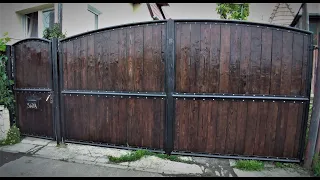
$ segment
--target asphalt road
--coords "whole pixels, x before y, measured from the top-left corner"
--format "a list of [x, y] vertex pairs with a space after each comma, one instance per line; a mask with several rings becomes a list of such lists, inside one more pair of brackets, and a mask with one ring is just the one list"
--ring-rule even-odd
[[26, 156], [22, 154], [16, 153], [9, 153], [0, 151], [0, 177], [18, 177], [16, 176], [24, 177], [159, 177], [163, 175], [155, 173], [144, 172], [131, 170], [121, 169], [91, 165], [75, 163], [61, 161], [35, 157], [30, 156]]

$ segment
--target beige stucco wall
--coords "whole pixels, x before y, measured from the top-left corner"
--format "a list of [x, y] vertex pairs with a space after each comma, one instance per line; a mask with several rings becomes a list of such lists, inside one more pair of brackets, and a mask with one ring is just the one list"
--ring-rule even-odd
[[[146, 5], [142, 4], [134, 13], [132, 6], [128, 3], [89, 3], [89, 4], [97, 9], [103, 13], [99, 15], [98, 22], [98, 28], [102, 28], [122, 24], [136, 22], [144, 21], [148, 21], [152, 20], [149, 12]], [[63, 31], [67, 33], [67, 36], [72, 36], [84, 32], [89, 31], [94, 29], [94, 17], [93, 13], [87, 11], [88, 3], [65, 3], [63, 5], [63, 21], [62, 23]]]

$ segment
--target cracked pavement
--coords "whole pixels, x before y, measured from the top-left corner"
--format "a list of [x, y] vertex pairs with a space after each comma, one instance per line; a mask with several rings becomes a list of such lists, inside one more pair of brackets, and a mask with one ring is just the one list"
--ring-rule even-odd
[[216, 177], [220, 176], [225, 177], [249, 176], [258, 177], [306, 177], [310, 176], [310, 172], [299, 167], [283, 169], [275, 168], [271, 162], [265, 162], [265, 169], [262, 171], [250, 171], [252, 172], [243, 171], [233, 168], [234, 160], [212, 158], [196, 157], [192, 157], [184, 156], [179, 158], [186, 160], [193, 161], [191, 164], [166, 160], [153, 156], [147, 156], [137, 161], [132, 162], [114, 163], [109, 161], [108, 156], [112, 156], [119, 157], [130, 152], [129, 150], [125, 150], [93, 146], [68, 143], [65, 147], [57, 147], [56, 142], [37, 138], [26, 137], [18, 144], [0, 147], [0, 153], [1, 157], [0, 166], [0, 176], [60, 176], [58, 177], [67, 176], [140, 176], [167, 176]]

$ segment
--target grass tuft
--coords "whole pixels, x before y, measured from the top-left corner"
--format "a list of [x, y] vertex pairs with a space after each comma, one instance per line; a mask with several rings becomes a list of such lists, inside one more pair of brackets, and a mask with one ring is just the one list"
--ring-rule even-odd
[[172, 161], [181, 162], [190, 163], [193, 161], [188, 161], [180, 159], [178, 156], [174, 155], [159, 154], [153, 153], [149, 151], [145, 150], [138, 150], [136, 151], [128, 153], [130, 154], [123, 155], [119, 157], [108, 156], [108, 157], [110, 161], [115, 163], [128, 162], [136, 161], [140, 159], [145, 156], [155, 156], [162, 159], [166, 159]]
[[275, 162], [275, 167], [278, 168], [294, 168], [295, 166], [295, 165], [291, 163], [287, 163]]
[[320, 165], [319, 156], [317, 155], [316, 154], [314, 158], [313, 169], [312, 167], [314, 175], [315, 176], [319, 177], [320, 175]]
[[236, 160], [236, 165], [234, 167], [241, 170], [248, 171], [260, 171], [264, 169], [264, 163], [260, 161], [252, 160], [238, 160], [237, 162]]

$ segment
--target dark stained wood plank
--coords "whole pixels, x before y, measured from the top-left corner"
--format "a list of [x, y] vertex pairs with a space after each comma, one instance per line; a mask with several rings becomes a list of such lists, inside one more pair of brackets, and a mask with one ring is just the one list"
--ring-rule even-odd
[[128, 103], [128, 123], [127, 125], [128, 129], [128, 133], [127, 137], [128, 136], [127, 140], [129, 145], [131, 145], [135, 143], [134, 140], [135, 134], [136, 136], [134, 129], [135, 131], [134, 127], [135, 119], [135, 106], [134, 108], [135, 104], [135, 99], [133, 98], [129, 98]]
[[196, 139], [197, 139], [196, 143], [196, 152], [205, 152], [206, 147], [207, 135], [206, 128], [206, 121], [208, 121], [207, 116], [206, 107], [208, 103], [207, 102], [209, 101], [202, 100], [198, 100], [199, 105], [198, 114], [197, 128], [197, 132]]
[[117, 126], [118, 132], [117, 131], [118, 139], [117, 143], [119, 144], [126, 145], [127, 139], [127, 118], [128, 120], [127, 113], [127, 104], [128, 100], [125, 98], [119, 100], [119, 106], [118, 108], [119, 110]]
[[200, 32], [201, 34], [200, 28], [200, 24], [191, 24], [191, 49], [190, 68], [191, 68], [189, 72], [190, 73], [189, 78], [189, 92], [201, 92], [199, 91], [201, 88], [201, 83], [203, 72], [203, 66], [201, 66], [200, 61]]
[[283, 157], [284, 149], [285, 136], [287, 127], [286, 124], [287, 124], [288, 114], [289, 103], [282, 103], [280, 104], [279, 105], [279, 118], [277, 122], [276, 134], [276, 138], [274, 150], [274, 156], [279, 157]]
[[[103, 36], [99, 33], [94, 35], [94, 56], [96, 77], [95, 81], [96, 85], [96, 90], [103, 90], [102, 83], [104, 77], [103, 76], [103, 63], [102, 58], [103, 44], [105, 43], [101, 42], [101, 36]], [[116, 46], [116, 45], [117, 44], [113, 45]]]
[[245, 144], [246, 138], [245, 140], [246, 130], [246, 126], [248, 107], [248, 102], [246, 101], [242, 101], [240, 100], [239, 104], [238, 102], [237, 119], [237, 124], [236, 137], [235, 154], [244, 154]]
[[94, 35], [89, 35], [87, 39], [88, 42], [87, 47], [87, 76], [88, 90], [92, 90], [96, 89], [96, 76], [95, 67], [96, 63], [94, 51]]
[[143, 46], [143, 27], [135, 27], [134, 30], [134, 60], [135, 62], [134, 67], [135, 79], [134, 84], [135, 82], [135, 91], [142, 91], [144, 87], [143, 86]]
[[260, 67], [261, 71], [260, 82], [261, 83], [260, 94], [266, 95], [270, 93], [270, 81], [271, 67], [272, 47], [272, 30], [265, 28], [263, 29], [262, 30], [262, 45], [261, 59], [261, 63]]
[[221, 25], [221, 42], [220, 61], [220, 74], [219, 89], [219, 93], [232, 93], [231, 91], [229, 79], [230, 73], [229, 74], [230, 56], [230, 26], [228, 25]]
[[164, 86], [165, 80], [165, 70], [166, 52], [167, 43], [166, 34], [167, 29], [166, 27], [166, 23], [165, 25], [161, 25], [161, 44], [162, 42], [161, 51], [161, 61], [159, 61], [160, 72], [158, 76], [159, 82], [158, 80], [160, 92], [161, 91], [165, 91], [165, 84]]
[[301, 85], [302, 71], [303, 50], [303, 35], [295, 33], [293, 39], [293, 50], [292, 61], [291, 80], [291, 90], [290, 95], [302, 95], [301, 89], [302, 89]]
[[249, 79], [250, 62], [251, 44], [251, 34], [252, 28], [250, 27], [243, 27], [245, 26], [241, 27], [241, 47], [240, 66], [240, 74], [239, 93], [242, 94], [248, 94], [250, 93], [249, 89], [250, 90], [251, 83]]
[[[155, 57], [152, 55], [157, 55], [153, 53], [153, 36], [152, 32], [153, 30], [153, 26], [145, 26], [144, 29], [144, 35], [143, 40], [144, 38], [143, 47], [144, 51], [143, 56], [143, 61], [144, 68], [143, 75], [143, 79], [145, 91], [156, 91], [155, 85], [157, 84], [154, 74], [157, 75], [156, 70], [159, 69], [154, 67], [157, 67], [157, 63], [155, 63], [153, 62]], [[155, 68], [155, 70], [152, 69]]]
[[159, 104], [160, 104], [159, 108], [160, 112], [160, 116], [159, 116], [161, 121], [160, 126], [160, 133], [159, 131], [160, 135], [160, 149], [163, 149], [164, 147], [164, 135], [165, 129], [164, 125], [165, 119], [165, 99], [161, 99], [161, 101], [159, 98]]
[[179, 144], [181, 136], [180, 126], [181, 124], [181, 116], [183, 116], [182, 111], [183, 110], [182, 105], [183, 101], [175, 100], [175, 119], [174, 124], [175, 122], [174, 131], [174, 150], [176, 150], [180, 148]]
[[210, 82], [212, 80], [208, 77], [210, 77], [210, 52], [211, 40], [211, 36], [210, 25], [208, 24], [201, 24], [201, 32], [200, 55], [200, 67], [203, 67], [200, 69], [203, 69], [203, 72], [200, 70], [198, 74], [202, 73], [202, 79], [198, 79], [201, 80], [201, 87], [199, 90], [199, 92], [210, 92]]
[[52, 87], [50, 77], [51, 71], [50, 62], [49, 64], [50, 59], [49, 54], [49, 44], [47, 43], [42, 43], [40, 49], [41, 47], [39, 54], [40, 57], [38, 66], [42, 67], [38, 69], [41, 71], [37, 72], [40, 74], [41, 79], [40, 79], [41, 81], [39, 85], [39, 87], [46, 87], [50, 88]]
[[212, 93], [217, 92], [219, 92], [220, 68], [220, 41], [221, 43], [220, 38], [221, 33], [220, 32], [221, 28], [219, 24], [210, 24], [211, 29], [210, 34], [211, 39], [210, 40], [210, 62], [209, 69], [210, 67], [209, 74], [210, 83], [209, 87], [208, 92]]
[[[82, 61], [78, 64], [80, 64], [81, 78], [81, 84], [79, 88], [85, 90], [90, 88], [88, 88], [87, 77], [87, 36], [83, 36], [85, 37], [80, 38], [80, 61]], [[63, 73], [68, 73], [66, 72], [65, 72]]]
[[[151, 147], [158, 148], [160, 148], [160, 133], [164, 133], [165, 132], [161, 131], [161, 127], [163, 123], [162, 119], [160, 119], [162, 113], [160, 108], [159, 105], [161, 106], [161, 104], [158, 104], [156, 98], [152, 98], [152, 99], [150, 103], [152, 104], [150, 105], [153, 110], [152, 114], [151, 115], [152, 120], [154, 121], [153, 124], [150, 129], [151, 131], [152, 138]], [[176, 145], [176, 137], [178, 133], [175, 133], [174, 142]], [[159, 98], [158, 101], [160, 100]], [[177, 130], [176, 128], [175, 130]]]
[[307, 79], [308, 69], [308, 62], [309, 44], [309, 36], [305, 35], [303, 37], [303, 52], [302, 69], [302, 80], [301, 85], [302, 89], [301, 91], [301, 95], [306, 96], [307, 96], [307, 87], [308, 83]]
[[304, 117], [303, 110], [303, 106], [306, 104], [304, 103], [298, 103], [298, 109], [297, 122], [297, 126], [295, 134], [295, 138], [293, 152], [293, 157], [298, 157], [299, 153], [300, 143], [302, 143], [301, 138], [301, 131], [303, 128], [303, 115]]
[[231, 48], [230, 53], [230, 67], [229, 65], [230, 73], [230, 84], [231, 92], [234, 94], [238, 94], [239, 92], [240, 75], [240, 67], [241, 47], [241, 40], [240, 42], [241, 34], [241, 27], [237, 25], [232, 25], [230, 28], [231, 37], [230, 38], [231, 42], [230, 44]]
[[237, 116], [238, 106], [238, 102], [236, 101], [231, 101], [230, 104], [228, 111], [227, 128], [227, 136], [225, 144], [226, 144], [226, 154], [234, 154], [236, 141], [237, 125], [237, 120], [238, 122]]
[[110, 47], [109, 61], [110, 65], [110, 71], [111, 89], [114, 90], [119, 90], [119, 76], [118, 64], [119, 60], [118, 56], [119, 52], [118, 48], [119, 32], [115, 30], [110, 32], [110, 39], [111, 43], [109, 47]]
[[180, 82], [177, 82], [176, 89], [177, 92], [190, 92], [189, 89], [189, 85], [190, 79], [188, 78], [192, 75], [189, 75], [191, 68], [190, 69], [191, 65], [190, 63], [191, 57], [191, 33], [190, 28], [191, 30], [191, 24], [182, 24], [181, 27], [181, 36], [180, 34], [181, 40], [181, 45], [180, 49], [181, 53], [180, 65], [181, 66], [176, 68], [177, 71], [180, 71], [181, 77]]
[[207, 131], [207, 135], [206, 148], [205, 152], [212, 153], [214, 153], [216, 149], [215, 143], [216, 141], [217, 123], [218, 113], [218, 102], [215, 100], [208, 100], [208, 105], [206, 111], [207, 109], [208, 114]]
[[266, 140], [268, 117], [271, 114], [268, 114], [269, 104], [271, 104], [265, 101], [260, 102], [258, 102], [258, 109], [260, 116], [258, 116], [259, 120], [259, 126], [257, 125], [256, 139], [254, 149], [254, 154], [262, 156], [263, 155], [267, 155], [263, 153], [266, 147], [265, 145], [266, 141], [265, 138]]
[[276, 145], [276, 133], [277, 123], [279, 119], [279, 112], [280, 110], [279, 103], [273, 102], [269, 102], [268, 115], [269, 113], [267, 120], [267, 128], [265, 140], [265, 145], [264, 154], [268, 156], [274, 156], [273, 151]]
[[251, 82], [250, 93], [255, 94], [259, 94], [260, 92], [260, 88], [262, 88], [260, 85], [260, 72], [261, 50], [261, 28], [252, 27], [251, 38], [251, 47], [250, 62], [249, 81]]
[[281, 74], [281, 67], [282, 51], [282, 47], [283, 43], [282, 38], [282, 31], [274, 30], [272, 30], [272, 56], [271, 75], [270, 94], [273, 95], [280, 95]]
[[67, 81], [67, 87], [66, 85], [65, 89], [73, 89], [74, 87], [74, 73], [73, 56], [73, 41], [68, 41], [67, 43], [66, 41], [67, 55], [67, 59], [66, 63], [67, 71], [66, 75], [67, 75], [66, 79], [63, 80]]
[[[182, 62], [182, 58], [181, 41], [181, 24], [179, 23], [175, 23], [175, 47], [176, 51], [175, 52], [176, 54], [175, 59], [176, 57], [176, 61], [175, 68], [176, 66], [175, 77], [175, 83], [176, 89], [181, 88], [180, 86], [182, 75], [182, 68], [181, 70]], [[176, 104], [176, 108], [178, 108], [178, 104]], [[175, 145], [175, 147], [178, 147], [178, 145]], [[178, 124], [177, 126], [179, 126]]]
[[127, 28], [127, 40], [128, 44], [127, 49], [127, 62], [128, 86], [128, 90], [133, 91], [135, 90], [135, 69], [136, 69], [134, 65], [135, 60], [134, 57], [134, 44], [135, 39], [134, 30], [133, 28], [129, 28], [128, 30]]
[[[119, 47], [118, 45], [119, 51], [119, 61], [118, 65], [120, 74], [119, 72], [119, 74], [121, 85], [119, 88], [123, 91], [127, 91], [129, 90], [127, 86], [128, 86], [128, 82], [127, 67], [127, 53], [126, 55], [127, 44], [126, 29], [122, 29], [120, 30], [119, 31]], [[102, 72], [104, 71], [103, 69]]]
[[286, 157], [290, 157], [294, 158], [295, 157], [293, 153], [294, 149], [295, 138], [296, 134], [296, 129], [300, 127], [297, 123], [298, 121], [299, 106], [298, 103], [290, 103], [289, 106], [287, 124], [285, 137], [284, 148], [283, 156]]
[[[67, 42], [62, 42], [62, 48], [63, 54], [62, 58], [63, 68], [63, 85], [62, 89], [68, 89], [68, 69], [69, 71], [68, 64], [68, 59], [70, 55], [69, 54], [67, 48]], [[81, 67], [84, 69], [87, 69], [83, 67]]]
[[227, 132], [228, 116], [228, 111], [230, 107], [230, 102], [222, 100], [220, 101], [219, 102], [219, 106], [217, 124], [217, 135], [215, 145], [217, 154], [218, 153], [224, 154], [226, 149], [226, 143], [225, 145]]
[[285, 32], [283, 32], [283, 37], [282, 42], [283, 40], [283, 44], [282, 48], [283, 48], [282, 52], [281, 71], [281, 77], [280, 94], [283, 95], [290, 95], [291, 77], [291, 71], [292, 57], [292, 53], [293, 33]]
[[73, 79], [74, 83], [74, 87], [71, 89], [79, 89], [81, 86], [81, 72], [80, 55], [80, 39], [75, 39], [71, 42], [73, 42], [73, 58], [74, 74]]
[[21, 84], [23, 76], [22, 77], [23, 71], [23, 67], [21, 59], [22, 49], [22, 45], [20, 44], [18, 44], [14, 46], [14, 50], [15, 56], [14, 60], [15, 66], [15, 74], [16, 78], [15, 87], [18, 88], [22, 87], [22, 84]]
[[[31, 82], [34, 78], [31, 79], [30, 72], [31, 74], [30, 70], [32, 69], [32, 52], [31, 45], [34, 43], [32, 42], [24, 42], [23, 47], [23, 54], [22, 58], [24, 71], [24, 83], [23, 81], [24, 87], [30, 88], [31, 86]], [[30, 113], [27, 114], [30, 115]]]
[[257, 103], [258, 102], [248, 101], [248, 110], [246, 126], [245, 144], [244, 153], [242, 154], [247, 155], [253, 155], [254, 146], [256, 130], [257, 118], [258, 117], [257, 114], [258, 110]]
[[111, 60], [110, 55], [111, 51], [110, 50], [111, 46], [113, 46], [113, 42], [111, 40], [111, 35], [110, 31], [103, 31], [101, 34], [101, 40], [105, 42], [101, 42], [101, 43], [103, 47], [101, 60], [102, 62], [103, 72], [102, 89], [108, 91], [113, 90], [111, 86], [111, 81], [112, 77], [111, 74], [112, 70], [110, 64], [111, 66]]

